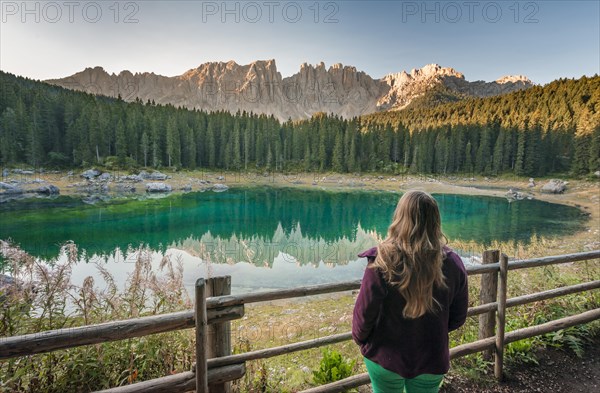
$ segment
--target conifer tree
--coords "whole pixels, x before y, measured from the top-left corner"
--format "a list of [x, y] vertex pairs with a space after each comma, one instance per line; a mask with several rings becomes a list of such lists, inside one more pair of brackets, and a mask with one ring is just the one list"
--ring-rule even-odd
[[521, 176], [525, 174], [524, 162], [525, 162], [526, 133], [526, 130], [519, 130], [517, 140], [517, 148], [515, 161], [514, 172], [516, 175]]
[[216, 167], [216, 157], [217, 153], [216, 138], [215, 134], [216, 130], [215, 121], [214, 117], [210, 117], [208, 121], [207, 132], [207, 146], [208, 166], [212, 168]]
[[140, 144], [140, 149], [141, 149], [144, 161], [144, 167], [148, 167], [148, 156], [150, 149], [150, 143], [149, 138], [147, 132], [143, 132]]
[[181, 138], [179, 128], [177, 122], [175, 118], [170, 118], [167, 123], [166, 148], [167, 155], [168, 159], [168, 167], [181, 167]]
[[343, 138], [341, 132], [338, 131], [335, 138], [335, 142], [333, 151], [332, 164], [332, 170], [338, 172], [344, 172], [344, 160], [343, 153], [344, 149], [343, 144]]
[[472, 146], [470, 141], [468, 141], [466, 146], [465, 157], [465, 169], [468, 173], [472, 173], [474, 168], [473, 169], [472, 152]]

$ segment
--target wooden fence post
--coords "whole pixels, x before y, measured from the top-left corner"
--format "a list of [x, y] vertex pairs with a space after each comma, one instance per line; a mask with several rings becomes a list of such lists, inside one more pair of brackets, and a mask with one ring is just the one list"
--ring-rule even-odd
[[505, 329], [506, 314], [508, 267], [508, 255], [502, 254], [500, 258], [500, 264], [498, 292], [498, 302], [496, 328], [496, 348], [494, 372], [498, 381], [502, 381], [503, 377], [503, 357], [504, 351]]
[[207, 325], [206, 298], [205, 280], [201, 278], [196, 281], [195, 290], [195, 298], [196, 302], [195, 307], [196, 359], [195, 380], [196, 378], [196, 393], [208, 393], [208, 381], [207, 360], [205, 348], [206, 346], [206, 329]]
[[[207, 359], [231, 355], [231, 322], [223, 322], [209, 325], [207, 331], [206, 354]], [[213, 297], [227, 295], [231, 295], [231, 276], [224, 276], [220, 277], [215, 277], [207, 279], [207, 297]], [[211, 393], [231, 393], [231, 386], [229, 382], [212, 384], [208, 387]]]
[[[495, 302], [497, 299], [498, 272], [494, 272], [492, 273], [482, 274], [481, 280], [480, 299], [480, 304]], [[494, 336], [495, 314], [494, 310], [479, 316], [479, 328], [478, 339], [480, 340]], [[485, 250], [483, 254], [482, 264], [489, 264], [498, 262], [499, 258], [499, 250]], [[494, 349], [483, 351], [483, 356], [485, 360], [491, 361], [493, 357]]]

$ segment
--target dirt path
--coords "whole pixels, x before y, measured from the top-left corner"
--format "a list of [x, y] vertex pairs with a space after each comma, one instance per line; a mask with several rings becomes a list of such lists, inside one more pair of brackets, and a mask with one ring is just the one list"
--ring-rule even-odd
[[440, 390], [441, 393], [523, 393], [542, 392], [565, 393], [591, 393], [600, 391], [600, 335], [588, 346], [582, 358], [577, 357], [571, 350], [546, 349], [540, 350], [535, 354], [540, 364], [513, 365], [505, 370], [505, 379], [500, 385], [491, 378], [480, 382], [475, 382], [459, 376], [449, 376], [447, 385]]
[[[440, 393], [551, 393], [594, 393], [600, 391], [600, 335], [586, 349], [582, 358], [577, 357], [571, 350], [549, 349], [541, 349], [535, 354], [540, 364], [516, 364], [505, 369], [505, 380], [501, 383], [497, 383], [493, 377], [493, 369], [491, 376], [475, 381], [468, 378], [450, 373], [445, 379], [444, 386], [440, 389]], [[359, 393], [372, 393], [372, 388], [368, 385], [359, 388]]]

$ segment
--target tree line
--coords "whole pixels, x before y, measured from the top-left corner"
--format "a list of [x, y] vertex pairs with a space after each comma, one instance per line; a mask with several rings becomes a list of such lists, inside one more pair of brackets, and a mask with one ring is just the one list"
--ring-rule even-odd
[[209, 168], [233, 170], [308, 171], [416, 173], [464, 173], [497, 174], [510, 172], [520, 175], [536, 176], [569, 171], [578, 176], [600, 170], [600, 77], [555, 81], [543, 87], [536, 86], [527, 90], [485, 99], [471, 99], [432, 107], [418, 107], [398, 112], [387, 112], [351, 119], [320, 113], [307, 120], [280, 122], [271, 116], [248, 113], [208, 112], [138, 101], [127, 103], [122, 100], [72, 91], [6, 73], [0, 71], [0, 166], [22, 165], [69, 168], [94, 166], [196, 168]]

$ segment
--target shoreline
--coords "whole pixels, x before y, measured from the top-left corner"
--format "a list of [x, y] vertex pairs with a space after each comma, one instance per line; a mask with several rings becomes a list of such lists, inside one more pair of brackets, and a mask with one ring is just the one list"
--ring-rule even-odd
[[[311, 173], [302, 173], [285, 175], [280, 173], [266, 173], [262, 174], [218, 171], [195, 170], [197, 171], [163, 172], [169, 178], [162, 180], [144, 180], [137, 182], [124, 181], [114, 182], [115, 177], [127, 175], [127, 172], [114, 171], [108, 172], [111, 177], [106, 181], [87, 181], [79, 175], [84, 171], [37, 173], [25, 175], [15, 174], [0, 179], [9, 184], [16, 184], [26, 190], [31, 190], [49, 184], [57, 186], [63, 196], [88, 196], [129, 197], [139, 195], [150, 195], [145, 192], [145, 184], [155, 182], [164, 183], [172, 186], [172, 192], [151, 195], [173, 195], [184, 193], [211, 190], [215, 184], [223, 184], [230, 188], [260, 187], [293, 188], [306, 190], [317, 189], [325, 191], [385, 191], [401, 193], [411, 189], [415, 189], [435, 194], [477, 195], [506, 198], [506, 194], [509, 189], [522, 192], [524, 196], [542, 201], [576, 207], [588, 218], [584, 223], [584, 229], [561, 239], [560, 249], [567, 248], [572, 251], [581, 251], [600, 248], [600, 180], [568, 180], [566, 192], [560, 194], [542, 193], [541, 189], [550, 179], [539, 179], [534, 187], [528, 187], [528, 178], [507, 177], [491, 178], [478, 176], [464, 177], [458, 176], [394, 175], [365, 174], [367, 175], [328, 173], [323, 174]], [[134, 192], [114, 192], [115, 186], [135, 188]], [[35, 198], [36, 194], [25, 194], [30, 196]]]

